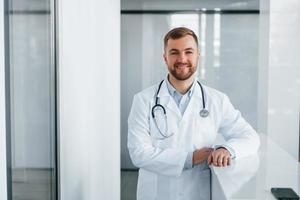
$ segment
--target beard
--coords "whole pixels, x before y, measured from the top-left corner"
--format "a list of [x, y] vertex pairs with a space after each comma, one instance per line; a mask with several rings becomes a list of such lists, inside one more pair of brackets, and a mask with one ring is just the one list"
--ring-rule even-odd
[[178, 62], [177, 64], [176, 62], [172, 68], [169, 68], [169, 72], [178, 80], [183, 81], [188, 79], [194, 74], [196, 70], [196, 66], [192, 66], [192, 64], [190, 63], [180, 63]]

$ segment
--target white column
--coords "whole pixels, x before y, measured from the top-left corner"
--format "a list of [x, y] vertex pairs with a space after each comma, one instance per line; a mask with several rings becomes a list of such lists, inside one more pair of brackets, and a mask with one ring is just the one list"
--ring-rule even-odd
[[59, 70], [59, 137], [61, 200], [96, 200], [103, 199], [120, 200], [120, 2], [116, 0], [64, 0], [58, 1], [58, 8]]
[[299, 24], [300, 18], [300, 0], [270, 0], [269, 9], [270, 18], [269, 19], [269, 56], [268, 87], [268, 135], [283, 148], [291, 154], [296, 159], [298, 159], [299, 137], [299, 115], [300, 93], [300, 28]]
[[7, 182], [6, 161], [6, 136], [5, 105], [5, 65], [4, 56], [5, 52], [4, 43], [4, 5], [3, 1], [0, 1], [0, 199], [6, 200], [7, 198]]
[[300, 29], [298, 23], [300, 19], [300, 2], [296, 0], [289, 0], [285, 1], [277, 0], [260, 1], [260, 49], [259, 58], [260, 62], [259, 71], [259, 94], [258, 98], [259, 102], [258, 115], [258, 130], [267, 134], [279, 145], [288, 152], [296, 159], [298, 159], [299, 135], [299, 115], [300, 93], [300, 36]]
[[257, 132], [267, 134], [268, 120], [268, 89], [269, 57], [269, 17], [270, 19], [269, 10], [269, 0], [265, 0], [260, 2], [259, 27], [259, 56], [258, 61], [259, 59], [258, 76], [258, 85], [257, 92], [258, 90], [257, 119]]

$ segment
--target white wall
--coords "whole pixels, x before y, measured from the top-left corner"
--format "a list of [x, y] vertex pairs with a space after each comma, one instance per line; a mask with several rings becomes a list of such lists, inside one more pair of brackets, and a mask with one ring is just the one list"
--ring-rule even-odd
[[268, 26], [261, 26], [261, 31], [267, 33], [261, 35], [260, 42], [268, 45], [268, 54], [260, 54], [262, 62], [268, 65], [265, 72], [267, 81], [266, 85], [267, 87], [266, 91], [268, 94], [266, 102], [267, 106], [267, 134], [283, 148], [291, 154], [294, 158], [298, 160], [299, 136], [299, 119], [300, 87], [300, 45], [300, 28], [299, 24], [300, 18], [300, 1], [296, 0], [288, 0], [284, 1], [278, 0], [269, 0], [265, 2], [261, 1], [261, 7], [269, 18], [264, 20]]
[[5, 70], [4, 55], [5, 51], [4, 50], [4, 5], [3, 1], [0, 1], [0, 199], [4, 199], [3, 200], [7, 198], [7, 188], [6, 163], [6, 137], [5, 118], [5, 77], [4, 68]]
[[119, 0], [65, 0], [58, 1], [59, 49], [59, 90], [60, 144], [60, 164], [61, 200], [95, 200], [104, 199], [115, 200], [120, 199], [120, 4]]
[[267, 134], [268, 118], [268, 74], [269, 66], [268, 68], [269, 58], [269, 5], [270, 1], [260, 1], [259, 27], [259, 56], [258, 61], [259, 65], [258, 70], [258, 80], [257, 89], [258, 93], [257, 100], [257, 132]]

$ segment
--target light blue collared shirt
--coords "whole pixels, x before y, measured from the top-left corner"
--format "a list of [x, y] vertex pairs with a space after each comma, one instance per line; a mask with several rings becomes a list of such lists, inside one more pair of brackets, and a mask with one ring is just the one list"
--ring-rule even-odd
[[194, 88], [194, 82], [193, 84], [189, 90], [183, 95], [174, 88], [169, 81], [167, 77], [166, 80], [167, 86], [170, 96], [172, 96], [182, 115], [183, 115], [188, 105], [193, 94]]
[[[188, 105], [193, 94], [195, 85], [195, 80], [191, 87], [187, 92], [187, 93], [183, 95], [175, 89], [169, 81], [168, 76], [166, 79], [166, 83], [170, 96], [172, 96], [181, 113], [181, 115], [183, 115]], [[184, 169], [189, 169], [193, 167], [193, 152], [189, 152], [186, 159], [184, 166]], [[222, 147], [226, 149], [230, 152], [231, 156], [231, 158], [234, 158], [235, 156], [234, 152], [230, 147], [223, 145], [215, 145], [214, 148], [215, 150]]]

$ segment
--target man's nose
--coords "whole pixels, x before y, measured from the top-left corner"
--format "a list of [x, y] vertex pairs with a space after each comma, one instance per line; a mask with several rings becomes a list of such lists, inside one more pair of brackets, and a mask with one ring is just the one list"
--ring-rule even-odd
[[187, 57], [184, 52], [183, 52], [179, 54], [178, 59], [179, 62], [186, 62], [187, 58]]

